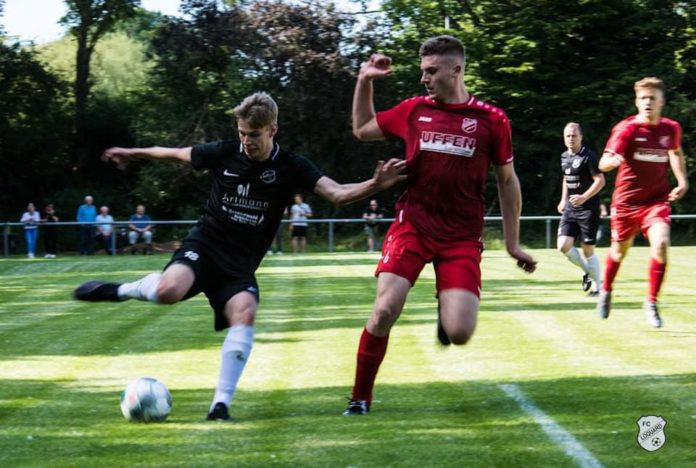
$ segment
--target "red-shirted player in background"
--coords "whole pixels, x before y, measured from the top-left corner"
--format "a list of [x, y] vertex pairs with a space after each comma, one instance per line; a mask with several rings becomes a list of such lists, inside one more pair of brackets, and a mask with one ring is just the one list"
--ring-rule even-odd
[[[678, 122], [660, 116], [665, 101], [663, 81], [652, 77], [637, 81], [634, 86], [638, 114], [625, 119], [614, 127], [599, 164], [599, 169], [605, 173], [618, 168], [611, 206], [611, 247], [606, 261], [605, 276], [598, 305], [598, 312], [603, 319], [608, 318], [610, 311], [612, 286], [622, 260], [633, 243], [636, 234], [641, 231], [650, 243], [649, 284], [644, 310], [649, 323], [658, 329], [662, 324], [657, 305], [657, 297], [665, 275], [668, 247], [670, 240], [670, 202], [680, 200], [688, 189], [685, 161], [681, 147], [681, 128]], [[670, 190], [667, 167], [671, 167], [678, 185]]]
[[521, 196], [519, 181], [514, 170], [510, 126], [506, 114], [500, 109], [476, 99], [467, 92], [464, 82], [464, 48], [460, 41], [450, 36], [439, 36], [425, 41], [420, 49], [422, 75], [420, 82], [426, 86], [427, 96], [409, 98], [388, 111], [376, 113], [373, 104], [373, 80], [390, 74], [391, 59], [376, 53], [360, 70], [354, 94], [352, 115], [354, 135], [363, 141], [380, 140], [391, 137], [403, 139], [405, 146], [408, 174], [406, 191], [396, 204], [395, 219], [385, 237], [382, 253], [376, 272], [378, 278], [377, 295], [372, 314], [363, 330], [357, 354], [357, 366], [352, 399], [343, 415], [361, 415], [369, 412], [375, 378], [386, 351], [389, 333], [401, 313], [409, 291], [426, 263], [433, 262], [440, 308], [439, 337], [443, 344], [465, 344], [474, 332], [480, 300], [481, 275], [480, 266], [484, 209], [484, 193], [488, 171], [492, 162], [498, 186], [506, 249], [524, 271], [533, 272], [536, 261], [519, 247], [518, 239]]

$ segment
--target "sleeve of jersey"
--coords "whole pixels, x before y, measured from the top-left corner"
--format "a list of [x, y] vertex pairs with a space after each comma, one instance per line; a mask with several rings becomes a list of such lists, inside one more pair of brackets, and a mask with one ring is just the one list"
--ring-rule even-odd
[[626, 126], [622, 122], [613, 128], [604, 151], [607, 152], [624, 156], [630, 136]]
[[588, 150], [588, 163], [590, 174], [594, 176], [595, 175], [601, 172], [599, 169], [598, 164], [598, 160], [597, 155], [593, 152]]
[[385, 111], [377, 112], [376, 117], [377, 123], [385, 137], [390, 138], [397, 137], [405, 140], [408, 133], [408, 116], [417, 102], [417, 98], [412, 98], [402, 102], [394, 107]]
[[317, 182], [323, 175], [321, 171], [310, 161], [300, 156], [296, 156], [294, 161], [296, 178], [295, 179], [295, 187], [305, 190], [309, 192], [313, 192]]
[[674, 124], [674, 144], [672, 149], [675, 150], [681, 148], [682, 144], [682, 130], [680, 125], [677, 121]]
[[494, 121], [493, 130], [494, 133], [492, 141], [493, 145], [491, 155], [492, 155], [491, 160], [493, 164], [501, 166], [511, 163], [514, 159], [512, 144], [512, 133], [510, 123], [508, 117], [503, 112], [502, 116]]
[[206, 143], [193, 146], [191, 152], [191, 164], [193, 168], [198, 170], [212, 167], [217, 163], [222, 150], [222, 141], [216, 141], [214, 142]]

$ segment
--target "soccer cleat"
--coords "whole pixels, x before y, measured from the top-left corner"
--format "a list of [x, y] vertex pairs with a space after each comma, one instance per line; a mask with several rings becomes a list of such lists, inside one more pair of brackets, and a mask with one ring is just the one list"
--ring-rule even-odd
[[644, 304], [643, 309], [647, 320], [649, 324], [655, 328], [660, 328], [662, 325], [662, 321], [658, 311], [657, 302], [650, 302], [646, 301]]
[[591, 288], [592, 282], [590, 278], [588, 273], [585, 273], [582, 278], [582, 290], [586, 292]]
[[598, 297], [599, 295], [599, 291], [597, 290], [593, 290], [586, 294], [590, 297]]
[[365, 400], [357, 400], [351, 399], [346, 409], [343, 413], [344, 416], [367, 415], [369, 412], [369, 403]]
[[228, 410], [228, 408], [225, 404], [221, 402], [217, 402], [207, 416], [207, 420], [216, 421], [226, 421], [231, 420]]
[[448, 346], [452, 343], [450, 339], [443, 327], [441, 322], [440, 315], [440, 303], [438, 299], [437, 313], [438, 311], [437, 324], [437, 338], [441, 345]]
[[611, 306], [611, 293], [603, 290], [599, 292], [599, 298], [597, 308], [600, 318], [605, 319], [609, 317]]
[[120, 285], [116, 283], [108, 283], [100, 281], [89, 281], [75, 288], [73, 295], [75, 299], [86, 301], [110, 301], [119, 302], [125, 300], [118, 296], [118, 289]]

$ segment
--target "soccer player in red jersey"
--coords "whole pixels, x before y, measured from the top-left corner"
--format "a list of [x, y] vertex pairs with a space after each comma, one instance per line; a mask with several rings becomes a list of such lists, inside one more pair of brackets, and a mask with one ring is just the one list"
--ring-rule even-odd
[[[613, 283], [622, 261], [633, 242], [636, 234], [640, 232], [648, 239], [650, 245], [649, 284], [644, 310], [648, 323], [657, 328], [663, 325], [657, 306], [657, 297], [665, 275], [668, 247], [670, 240], [670, 203], [681, 199], [688, 189], [685, 160], [681, 147], [681, 128], [678, 122], [660, 115], [665, 102], [663, 81], [651, 76], [636, 82], [634, 86], [638, 114], [624, 119], [613, 128], [599, 165], [600, 171], [607, 172], [618, 168], [611, 206], [611, 247], [606, 262], [605, 274], [598, 306], [599, 315], [605, 319], [609, 317]], [[668, 178], [668, 167], [673, 173], [678, 185], [671, 190]]]
[[372, 313], [362, 333], [357, 354], [357, 368], [351, 400], [343, 415], [361, 415], [369, 412], [375, 378], [386, 351], [390, 330], [401, 313], [408, 294], [426, 263], [433, 262], [440, 309], [438, 337], [443, 344], [465, 344], [474, 332], [480, 303], [482, 234], [484, 217], [484, 194], [489, 166], [493, 164], [499, 192], [506, 249], [524, 271], [534, 272], [536, 261], [521, 249], [518, 241], [521, 194], [519, 182], [514, 170], [510, 126], [506, 114], [500, 109], [476, 98], [467, 92], [464, 82], [464, 48], [460, 41], [450, 35], [427, 39], [420, 48], [422, 81], [428, 96], [413, 97], [384, 112], [375, 113], [373, 102], [373, 80], [387, 76], [391, 70], [391, 58], [375, 53], [361, 68], [354, 93], [352, 114], [353, 132], [362, 141], [398, 138], [404, 140], [408, 173], [407, 189], [396, 204], [395, 219], [386, 235], [376, 273], [378, 280], [376, 299]]

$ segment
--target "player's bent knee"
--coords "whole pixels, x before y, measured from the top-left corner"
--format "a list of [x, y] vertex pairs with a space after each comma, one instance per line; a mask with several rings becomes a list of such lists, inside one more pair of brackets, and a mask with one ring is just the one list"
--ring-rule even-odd
[[173, 304], [179, 302], [184, 296], [185, 292], [181, 292], [177, 285], [175, 283], [162, 280], [159, 284], [157, 288], [157, 301], [161, 304]]

